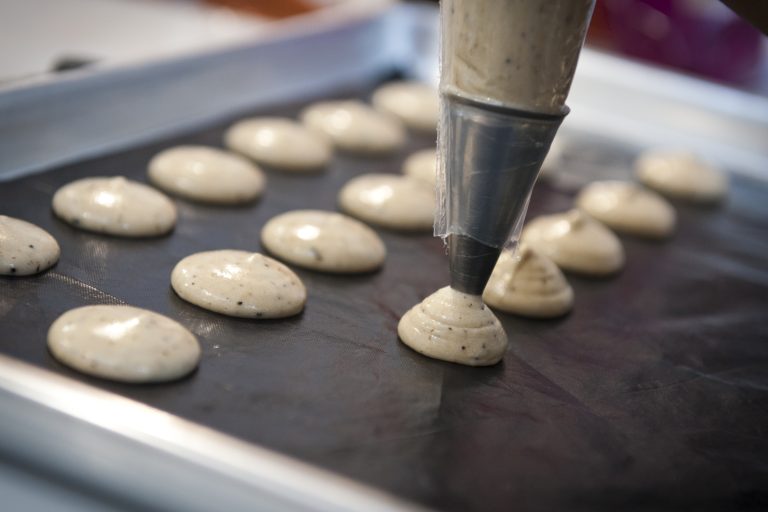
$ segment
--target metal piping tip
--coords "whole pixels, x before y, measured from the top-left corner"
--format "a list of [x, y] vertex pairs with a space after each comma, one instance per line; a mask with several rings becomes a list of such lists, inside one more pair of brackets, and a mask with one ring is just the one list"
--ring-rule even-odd
[[482, 295], [502, 249], [489, 246], [463, 235], [450, 235], [448, 239], [449, 261], [451, 280], [451, 287], [461, 292], [473, 295]]
[[559, 115], [548, 115], [505, 108], [480, 103], [450, 94], [444, 93], [443, 120], [440, 136], [441, 154], [446, 186], [441, 198], [444, 215], [439, 216], [435, 234], [448, 238], [451, 284], [454, 289], [470, 294], [478, 295], [482, 293], [502, 249], [521, 226], [531, 192], [539, 170], [567, 108]]

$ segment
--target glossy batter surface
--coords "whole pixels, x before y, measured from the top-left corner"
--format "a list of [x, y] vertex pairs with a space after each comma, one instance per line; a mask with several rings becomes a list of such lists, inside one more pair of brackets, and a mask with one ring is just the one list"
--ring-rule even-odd
[[251, 318], [280, 318], [295, 315], [302, 311], [307, 297], [305, 287], [297, 275], [282, 263], [260, 254], [234, 250], [219, 250], [193, 254], [181, 260], [174, 268], [171, 275], [171, 283], [174, 290], [181, 298], [204, 309], [231, 316]]
[[197, 366], [200, 356], [200, 348], [196, 337], [180, 324], [162, 315], [147, 310], [129, 306], [97, 305], [73, 309], [60, 316], [50, 327], [48, 334], [48, 347], [55, 358], [64, 364], [81, 372], [94, 376], [122, 382], [141, 383], [170, 381], [187, 375]]
[[706, 203], [719, 201], [727, 194], [728, 186], [728, 180], [723, 172], [689, 152], [652, 150], [641, 155], [635, 163], [635, 171], [640, 181], [650, 187], [667, 196], [698, 202]]
[[380, 87], [374, 92], [371, 101], [375, 109], [398, 118], [407, 126], [416, 130], [427, 132], [434, 132], [437, 127], [440, 109], [438, 93], [436, 89], [426, 84], [418, 82], [404, 82], [389, 83]]
[[408, 176], [425, 182], [432, 186], [436, 184], [437, 160], [436, 149], [424, 149], [416, 152], [410, 155], [405, 161], [403, 167], [403, 173]]
[[81, 178], [62, 187], [54, 194], [52, 205], [56, 215], [66, 222], [80, 229], [124, 237], [141, 237], [162, 235], [173, 229], [176, 221], [176, 209], [174, 203], [163, 194], [144, 184], [121, 177]]
[[378, 154], [393, 152], [401, 147], [405, 142], [405, 131], [401, 123], [395, 118], [378, 112], [358, 100], [321, 102], [310, 106], [302, 112], [301, 119], [308, 128], [329, 137], [338, 148], [348, 152]]
[[550, 258], [561, 268], [568, 271], [590, 275], [603, 276], [615, 273], [624, 266], [624, 251], [620, 241], [610, 230], [578, 209], [575, 209], [564, 213], [540, 216], [532, 220], [523, 230], [521, 240], [539, 253]]
[[16, 218], [0, 215], [0, 275], [26, 276], [41, 272], [51, 267], [58, 261], [60, 254], [60, 248], [57, 242], [48, 232], [33, 224]]
[[388, 174], [366, 174], [350, 180], [339, 192], [339, 204], [344, 211], [357, 218], [372, 224], [396, 230], [409, 231], [431, 231], [434, 220], [435, 201], [433, 188], [414, 178]]
[[314, 270], [336, 273], [355, 273], [372, 271], [380, 267], [384, 262], [386, 251], [384, 244], [378, 235], [366, 225], [345, 215], [333, 212], [314, 210], [297, 210], [276, 216], [266, 223], [261, 232], [262, 243], [270, 253], [289, 263]]
[[579, 194], [576, 199], [576, 204], [579, 208], [616, 231], [653, 238], [661, 238], [668, 237], [673, 232], [676, 220], [675, 210], [663, 197], [635, 183], [618, 181], [599, 181], [586, 186]]
[[553, 261], [524, 245], [516, 254], [505, 250], [501, 255], [483, 294], [483, 300], [490, 306], [509, 313], [536, 318], [547, 318], [561, 316], [572, 309], [574, 298], [573, 290], [560, 270]]
[[484, 366], [496, 364], [503, 357], [508, 343], [506, 334], [499, 320], [483, 302], [481, 297], [464, 294], [449, 287], [444, 287], [426, 298], [407, 312], [401, 319], [398, 325], [398, 334], [402, 342], [416, 351], [429, 357], [471, 366]]
[[202, 146], [179, 146], [163, 150], [149, 162], [148, 175], [153, 184], [169, 193], [196, 201], [220, 204], [237, 204], [252, 201], [261, 195], [266, 181], [263, 172], [245, 158], [219, 149]]
[[225, 144], [231, 149], [265, 165], [282, 170], [294, 172], [308, 172], [317, 171], [327, 166], [333, 155], [332, 146], [328, 138], [309, 129], [297, 122], [287, 118], [273, 117], [245, 119], [230, 127], [224, 135]]

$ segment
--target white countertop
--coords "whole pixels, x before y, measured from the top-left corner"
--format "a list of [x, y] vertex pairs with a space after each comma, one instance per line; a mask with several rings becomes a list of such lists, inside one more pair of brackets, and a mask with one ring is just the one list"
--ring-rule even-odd
[[229, 10], [210, 6], [201, 2], [177, 0], [0, 0], [0, 48], [13, 50], [0, 52], [0, 82], [10, 82], [37, 76], [49, 71], [57, 60], [64, 58], [92, 59], [101, 63], [118, 64], [186, 54], [208, 48], [214, 48], [244, 41], [259, 33], [268, 21], [254, 16], [241, 15]]

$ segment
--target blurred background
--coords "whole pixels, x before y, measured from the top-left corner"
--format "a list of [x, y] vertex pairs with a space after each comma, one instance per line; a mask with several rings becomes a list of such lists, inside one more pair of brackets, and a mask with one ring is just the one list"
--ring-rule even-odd
[[[344, 2], [340, 0], [0, 0], [0, 79], [0, 85], [90, 65], [112, 66], [202, 51], [251, 39], [268, 30], [274, 20], [296, 17]], [[588, 40], [590, 46], [768, 96], [768, 38], [718, 0], [598, 0]], [[755, 0], [756, 9], [766, 11], [766, 2]], [[365, 4], [367, 0], [345, 0], [349, 2]]]
[[768, 92], [768, 70], [766, 66], [766, 36], [718, 0], [598, 0], [587, 40], [591, 46], [712, 80], [727, 83], [765, 94]]

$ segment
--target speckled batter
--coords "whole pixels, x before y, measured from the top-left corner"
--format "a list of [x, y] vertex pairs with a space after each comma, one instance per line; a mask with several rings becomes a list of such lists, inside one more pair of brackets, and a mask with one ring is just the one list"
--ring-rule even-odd
[[508, 343], [506, 334], [500, 322], [479, 296], [466, 295], [449, 287], [444, 287], [431, 295], [405, 313], [398, 325], [398, 333], [401, 341], [416, 351], [429, 357], [471, 366], [484, 366], [496, 364], [503, 357]]
[[434, 220], [435, 201], [433, 188], [413, 178], [388, 174], [366, 174], [350, 180], [339, 192], [339, 204], [344, 211], [357, 218], [372, 224], [396, 230], [409, 231], [431, 231]]
[[676, 217], [673, 207], [663, 198], [657, 194], [634, 183], [618, 181], [599, 181], [586, 186], [577, 196], [576, 205], [588, 214], [617, 231], [642, 236], [654, 238], [663, 238], [669, 236], [674, 229]]
[[442, 88], [477, 100], [546, 113], [560, 113], [569, 89], [592, 10], [594, 0], [550, 0], [533, 2], [529, 0], [445, 0], [441, 5], [443, 32], [452, 35], [443, 39]]
[[60, 188], [53, 197], [53, 209], [56, 215], [73, 226], [81, 229], [118, 236], [131, 237], [160, 236], [172, 230], [176, 221], [176, 208], [170, 199], [151, 187], [122, 177], [99, 177], [76, 180]]
[[377, 234], [367, 226], [345, 215], [333, 212], [314, 210], [298, 210], [279, 215], [271, 219], [262, 229], [261, 236], [264, 247], [272, 254], [289, 263], [314, 270], [336, 273], [355, 273], [373, 271], [383, 264], [386, 254], [385, 246]]
[[526, 246], [522, 246], [515, 255], [509, 251], [504, 251], [499, 259], [483, 294], [484, 301], [490, 306], [509, 313], [536, 318], [548, 318], [560, 316], [571, 310], [574, 299], [573, 290], [560, 270], [554, 262]]
[[374, 154], [388, 153], [398, 150], [405, 142], [405, 131], [401, 123], [395, 118], [379, 112], [358, 101], [333, 101], [316, 103], [303, 111], [301, 117], [304, 124], [311, 129], [328, 136], [339, 149], [353, 153]]
[[171, 276], [172, 287], [181, 298], [204, 309], [231, 316], [253, 318], [280, 318], [295, 315], [302, 311], [307, 296], [305, 287], [297, 275], [282, 263], [260, 254], [234, 250], [219, 250], [193, 254], [180, 261], [173, 270]]
[[434, 187], [436, 180], [437, 158], [436, 149], [424, 149], [416, 152], [410, 155], [405, 161], [403, 167], [403, 174], [425, 182]]
[[265, 178], [263, 172], [245, 158], [219, 149], [202, 146], [179, 146], [162, 151], [149, 162], [148, 173], [151, 182], [158, 187], [170, 193], [195, 201], [220, 204], [237, 204], [252, 201], [261, 195], [265, 185]]
[[327, 166], [333, 155], [332, 146], [328, 138], [290, 119], [273, 117], [247, 119], [239, 122], [228, 129], [224, 136], [225, 144], [231, 149], [249, 157], [258, 162], [276, 169], [294, 172], [308, 172], [317, 171]]
[[57, 242], [48, 232], [33, 224], [16, 218], [0, 215], [0, 275], [26, 276], [41, 272], [51, 267], [58, 261], [60, 254], [60, 248]]
[[577, 273], [599, 276], [612, 274], [620, 270], [624, 263], [624, 252], [621, 242], [610, 230], [578, 209], [563, 213], [541, 216], [531, 221], [523, 230], [521, 240], [537, 252], [552, 259], [560, 268]]
[[78, 308], [66, 312], [53, 323], [48, 332], [48, 347], [55, 358], [64, 364], [86, 374], [116, 381], [135, 383], [161, 382], [177, 379], [189, 373], [197, 366], [200, 356], [200, 347], [194, 335], [178, 323], [162, 315], [146, 310], [130, 306], [98, 305]]
[[728, 180], [723, 172], [689, 152], [679, 151], [652, 150], [646, 152], [639, 157], [635, 163], [635, 170], [640, 182], [668, 196], [698, 202], [706, 203], [719, 201], [727, 194], [728, 186]]
[[419, 82], [394, 82], [383, 85], [374, 92], [371, 101], [375, 109], [398, 118], [407, 126], [416, 130], [426, 132], [434, 132], [437, 127], [440, 112], [438, 91], [434, 88]]

